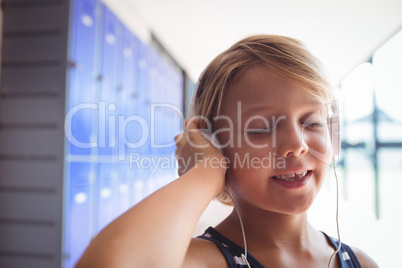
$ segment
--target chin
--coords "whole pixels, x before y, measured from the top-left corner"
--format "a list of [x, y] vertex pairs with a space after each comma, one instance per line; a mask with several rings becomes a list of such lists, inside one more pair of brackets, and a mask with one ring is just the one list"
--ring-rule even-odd
[[295, 204], [296, 202], [293, 202], [290, 204], [285, 205], [281, 210], [281, 213], [291, 215], [299, 215], [303, 214], [307, 212], [311, 206], [313, 202], [313, 200], [308, 200], [310, 201], [303, 202], [299, 202], [298, 201], [296, 206]]
[[292, 215], [301, 215], [307, 213], [307, 212], [309, 208], [308, 206], [308, 208], [300, 209], [293, 211], [288, 214]]

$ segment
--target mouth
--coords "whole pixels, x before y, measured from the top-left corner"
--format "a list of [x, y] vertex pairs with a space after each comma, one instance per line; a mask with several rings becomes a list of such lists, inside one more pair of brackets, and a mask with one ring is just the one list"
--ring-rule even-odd
[[294, 182], [302, 180], [304, 178], [312, 172], [311, 170], [305, 170], [301, 171], [295, 172], [283, 174], [272, 176], [271, 178], [282, 181], [289, 182]]

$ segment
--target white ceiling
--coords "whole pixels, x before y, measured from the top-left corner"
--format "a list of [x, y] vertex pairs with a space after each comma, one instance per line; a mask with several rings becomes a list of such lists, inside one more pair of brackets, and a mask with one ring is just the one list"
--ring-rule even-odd
[[148, 22], [153, 31], [171, 53], [186, 70], [193, 79], [197, 79], [200, 73], [215, 56], [243, 37], [254, 34], [262, 33], [288, 35], [304, 41], [316, 56], [324, 62], [335, 84], [339, 83], [343, 77], [360, 63], [368, 59], [374, 50], [386, 40], [402, 26], [402, 0], [339, 0], [335, 1], [319, 0], [249, 0], [245, 1], [233, 0], [205, 0], [201, 1], [189, 0], [129, 0]]

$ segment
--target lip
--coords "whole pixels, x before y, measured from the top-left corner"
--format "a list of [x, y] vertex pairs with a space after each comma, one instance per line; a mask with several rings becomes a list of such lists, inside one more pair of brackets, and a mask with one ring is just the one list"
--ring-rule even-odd
[[[272, 177], [270, 177], [271, 180], [276, 183], [286, 188], [298, 188], [303, 186], [306, 185], [311, 178], [311, 176], [313, 172], [312, 170], [308, 170], [307, 174], [301, 179], [293, 182], [283, 180], [279, 179], [275, 179]], [[288, 171], [285, 173], [278, 174], [278, 175], [290, 173], [294, 173], [300, 171], [307, 170], [305, 169], [301, 169], [303, 170], [293, 171]]]
[[311, 169], [307, 168], [296, 168], [298, 169], [293, 169], [284, 171], [280, 173], [274, 175], [271, 177], [276, 176], [287, 174], [292, 173], [302, 172], [308, 170], [306, 171], [311, 171]]

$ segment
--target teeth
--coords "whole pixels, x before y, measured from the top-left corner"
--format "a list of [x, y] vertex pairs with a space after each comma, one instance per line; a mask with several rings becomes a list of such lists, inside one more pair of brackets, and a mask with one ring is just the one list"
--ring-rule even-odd
[[283, 180], [293, 182], [299, 180], [304, 177], [307, 173], [308, 172], [307, 170], [299, 172], [293, 173], [284, 174], [275, 176], [274, 177], [274, 178]]

